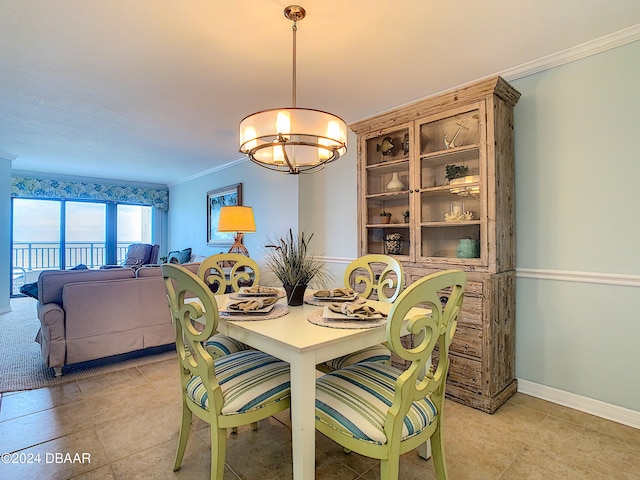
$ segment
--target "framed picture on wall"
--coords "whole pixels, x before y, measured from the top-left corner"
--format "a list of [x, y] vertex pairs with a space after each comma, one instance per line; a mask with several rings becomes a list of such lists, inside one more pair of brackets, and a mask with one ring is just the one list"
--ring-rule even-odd
[[210, 246], [231, 246], [234, 242], [234, 234], [218, 232], [217, 230], [221, 206], [237, 206], [242, 205], [242, 183], [232, 185], [207, 192], [207, 244]]

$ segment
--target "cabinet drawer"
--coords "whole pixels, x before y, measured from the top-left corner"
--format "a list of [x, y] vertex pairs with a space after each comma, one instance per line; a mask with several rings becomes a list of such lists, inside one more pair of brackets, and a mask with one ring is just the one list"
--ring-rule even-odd
[[482, 359], [482, 330], [477, 328], [470, 328], [463, 326], [459, 323], [454, 336], [450, 349], [450, 353], [457, 353], [478, 358], [478, 359]]
[[483, 283], [481, 282], [476, 282], [468, 281], [465, 288], [465, 296], [473, 295], [474, 296], [482, 296], [483, 290]]
[[483, 305], [483, 301], [481, 298], [465, 296], [463, 300], [462, 308], [460, 314], [458, 327], [472, 325], [481, 329], [483, 325], [482, 319]]
[[480, 361], [470, 359], [454, 354], [450, 352], [450, 364], [448, 376], [448, 381], [460, 386], [468, 390], [478, 393], [482, 393], [482, 365]]

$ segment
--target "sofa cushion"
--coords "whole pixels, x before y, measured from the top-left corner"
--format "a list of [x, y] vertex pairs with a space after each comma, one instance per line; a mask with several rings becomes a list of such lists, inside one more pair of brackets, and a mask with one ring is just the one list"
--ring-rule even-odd
[[[138, 278], [145, 277], [161, 277], [162, 275], [161, 268], [158, 266], [146, 266], [137, 270], [136, 275]], [[196, 262], [197, 263], [190, 263], [182, 264], [181, 266], [191, 271], [192, 273], [197, 274], [200, 263]]]
[[191, 248], [187, 248], [180, 251], [171, 251], [167, 256], [167, 263], [174, 263], [182, 264], [186, 263], [190, 261], [192, 249]]
[[38, 300], [42, 303], [56, 303], [63, 306], [62, 294], [62, 290], [65, 284], [73, 282], [80, 282], [134, 278], [136, 273], [131, 269], [125, 268], [120, 269], [100, 270], [48, 270], [41, 273], [38, 279]]

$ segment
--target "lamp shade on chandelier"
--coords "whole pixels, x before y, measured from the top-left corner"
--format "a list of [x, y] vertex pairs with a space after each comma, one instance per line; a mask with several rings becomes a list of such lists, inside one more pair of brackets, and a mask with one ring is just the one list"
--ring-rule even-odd
[[284, 16], [293, 21], [293, 84], [292, 107], [264, 110], [248, 116], [240, 122], [240, 152], [248, 156], [253, 162], [270, 169], [293, 174], [310, 172], [323, 167], [327, 163], [334, 161], [346, 153], [347, 145], [347, 126], [341, 118], [323, 111], [296, 107], [296, 39], [297, 21], [303, 19], [307, 12], [301, 7], [295, 5], [285, 8]]

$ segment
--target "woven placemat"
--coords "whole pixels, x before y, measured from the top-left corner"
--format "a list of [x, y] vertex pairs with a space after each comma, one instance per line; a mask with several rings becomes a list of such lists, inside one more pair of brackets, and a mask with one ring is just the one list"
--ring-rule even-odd
[[356, 296], [356, 298], [347, 300], [338, 297], [330, 299], [319, 299], [313, 295], [309, 295], [304, 297], [304, 303], [317, 306], [324, 306], [328, 305], [332, 302], [341, 302], [364, 303], [367, 301], [362, 297]]

